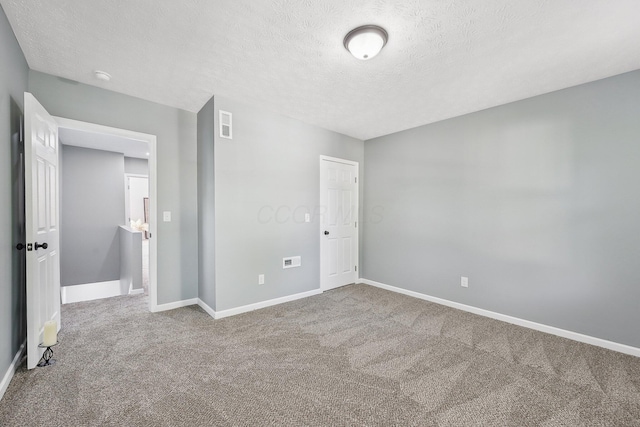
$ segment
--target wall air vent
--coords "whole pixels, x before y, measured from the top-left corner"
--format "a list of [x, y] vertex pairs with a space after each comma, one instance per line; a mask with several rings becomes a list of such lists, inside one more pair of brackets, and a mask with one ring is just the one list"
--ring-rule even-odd
[[220, 136], [221, 138], [232, 139], [232, 113], [221, 110], [219, 112]]
[[283, 258], [283, 269], [292, 268], [301, 266], [301, 257], [299, 256], [294, 256], [296, 257], [291, 257]]

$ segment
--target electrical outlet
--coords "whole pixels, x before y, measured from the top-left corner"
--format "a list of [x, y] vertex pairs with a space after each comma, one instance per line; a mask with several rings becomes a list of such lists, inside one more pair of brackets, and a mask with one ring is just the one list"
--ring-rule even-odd
[[305, 222], [308, 223], [310, 222], [310, 215], [309, 213], [305, 213]]
[[461, 286], [467, 288], [468, 288], [469, 284], [469, 280], [468, 277], [461, 276]]
[[260, 274], [258, 277], [258, 284], [260, 285], [264, 285], [265, 281], [265, 277], [264, 274]]

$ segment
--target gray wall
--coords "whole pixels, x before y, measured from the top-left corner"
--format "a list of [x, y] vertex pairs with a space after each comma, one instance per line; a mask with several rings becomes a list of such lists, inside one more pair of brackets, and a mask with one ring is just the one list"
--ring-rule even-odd
[[[365, 142], [365, 199], [364, 268], [362, 277], [422, 293], [617, 342], [640, 347], [640, 285], [640, 117], [640, 71], [638, 71], [479, 112]], [[460, 276], [469, 276], [469, 289], [460, 287]]]
[[215, 234], [214, 226], [215, 214], [214, 133], [214, 98], [211, 98], [199, 112], [197, 118], [198, 175], [197, 179], [198, 193], [198, 233], [199, 237], [198, 254], [198, 297], [210, 307], [215, 308]]
[[60, 210], [61, 227], [60, 234], [60, 272], [61, 286], [93, 283], [120, 280], [120, 241], [119, 226], [125, 224], [124, 155], [119, 153], [61, 145], [60, 192], [61, 197]]
[[[319, 155], [325, 155], [363, 162], [364, 146], [362, 141], [220, 97], [215, 96], [215, 231], [215, 264], [216, 310], [222, 310], [319, 288], [319, 253], [320, 241], [319, 218], [313, 215], [319, 203]], [[219, 138], [217, 130], [219, 108], [233, 114], [233, 140]], [[302, 267], [282, 270], [282, 257], [302, 255]], [[304, 209], [312, 214], [312, 222], [304, 223]], [[258, 274], [265, 274], [265, 285], [258, 285]]]
[[119, 274], [121, 295], [128, 295], [130, 287], [133, 290], [142, 289], [142, 232], [134, 230], [127, 226], [119, 226], [120, 255], [120, 270]]
[[125, 173], [129, 174], [144, 175], [149, 175], [149, 171], [148, 160], [144, 159], [137, 158], [125, 157], [124, 160], [124, 169]]
[[197, 261], [198, 257], [197, 214], [196, 114], [106, 90], [66, 80], [32, 70], [29, 73], [29, 90], [52, 115], [157, 135], [157, 204], [159, 217], [165, 211], [172, 211], [172, 222], [158, 221], [157, 243], [158, 247], [158, 303], [162, 304], [197, 297]]
[[0, 302], [0, 378], [4, 377], [15, 355], [26, 338], [25, 267], [24, 252], [13, 249], [17, 243], [24, 242], [24, 200], [22, 192], [23, 181], [20, 177], [22, 166], [18, 141], [19, 137], [20, 119], [22, 113], [24, 93], [27, 89], [28, 66], [2, 9], [0, 8], [0, 227]]

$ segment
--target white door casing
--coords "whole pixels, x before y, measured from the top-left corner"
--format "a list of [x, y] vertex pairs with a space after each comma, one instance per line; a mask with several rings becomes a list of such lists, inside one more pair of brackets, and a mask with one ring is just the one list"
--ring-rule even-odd
[[[160, 311], [157, 301], [157, 237], [157, 153], [157, 136], [119, 128], [112, 127], [60, 117], [54, 117], [59, 127], [78, 130], [86, 132], [98, 133], [147, 142], [149, 147], [148, 166], [149, 204], [149, 285], [148, 289], [149, 295], [149, 310], [152, 312]], [[126, 217], [126, 210], [123, 214], [123, 221]]]
[[25, 213], [27, 249], [26, 258], [27, 276], [26, 280], [27, 308], [27, 368], [34, 369], [41, 357], [44, 350], [37, 346], [42, 342], [44, 323], [49, 320], [55, 320], [60, 330], [60, 270], [59, 247], [59, 215], [58, 196], [59, 192], [58, 147], [58, 128], [56, 122], [41, 105], [32, 94], [25, 92], [24, 100], [25, 120], [24, 144], [25, 160]]
[[320, 218], [321, 290], [327, 290], [353, 283], [357, 280], [358, 250], [358, 217], [359, 207], [358, 182], [358, 163], [346, 160], [324, 156], [320, 156]]

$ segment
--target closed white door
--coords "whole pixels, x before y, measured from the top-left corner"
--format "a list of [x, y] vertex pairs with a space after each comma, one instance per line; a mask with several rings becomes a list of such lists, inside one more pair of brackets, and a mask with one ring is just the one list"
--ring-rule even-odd
[[58, 192], [59, 185], [58, 156], [58, 127], [55, 121], [30, 93], [25, 93], [24, 103], [25, 115], [25, 140], [24, 144], [25, 160], [25, 211], [27, 251], [26, 255], [27, 273], [27, 369], [35, 368], [44, 351], [37, 346], [42, 342], [44, 323], [49, 320], [55, 320], [60, 329], [60, 282]]
[[358, 163], [344, 160], [321, 156], [320, 161], [320, 174], [321, 250], [321, 290], [327, 290], [353, 283], [357, 280], [358, 246], [358, 210], [359, 206], [358, 197]]

